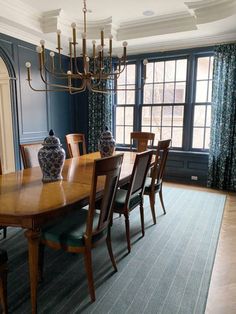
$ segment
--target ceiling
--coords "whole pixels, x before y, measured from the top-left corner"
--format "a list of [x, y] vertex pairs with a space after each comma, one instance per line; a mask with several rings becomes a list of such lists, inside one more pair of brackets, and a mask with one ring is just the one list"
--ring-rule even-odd
[[[98, 39], [100, 35], [100, 29], [104, 27], [106, 38], [112, 33], [114, 38], [114, 53], [118, 53], [124, 40], [128, 40], [128, 52], [133, 54], [208, 45], [236, 40], [236, 0], [201, 0], [195, 1], [185, 0], [147, 0], [143, 1], [131, 0], [121, 0], [117, 1], [109, 0], [87, 0], [87, 6], [88, 12], [87, 17], [88, 39]], [[70, 23], [76, 22], [78, 29], [78, 38], [81, 38], [83, 17], [82, 10], [83, 0], [70, 0], [66, 1], [60, 0], [17, 0], [11, 1], [0, 0], [1, 11], [0, 16], [0, 32], [37, 44], [40, 39], [46, 39], [46, 46], [50, 49], [55, 49], [56, 39], [55, 31], [61, 28], [63, 41], [67, 41], [71, 34]], [[152, 11], [154, 15], [144, 16], [143, 11]], [[64, 47], [64, 53], [67, 53], [67, 43]]]

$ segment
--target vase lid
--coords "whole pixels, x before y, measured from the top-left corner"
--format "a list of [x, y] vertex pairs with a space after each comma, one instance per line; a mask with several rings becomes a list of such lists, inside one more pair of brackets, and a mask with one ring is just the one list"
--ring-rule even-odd
[[105, 127], [105, 131], [101, 133], [101, 138], [104, 139], [108, 139], [113, 138], [111, 131], [108, 130], [108, 127]]
[[49, 132], [49, 136], [47, 136], [44, 140], [42, 144], [44, 146], [61, 146], [61, 143], [59, 138], [54, 135], [54, 131], [51, 129]]

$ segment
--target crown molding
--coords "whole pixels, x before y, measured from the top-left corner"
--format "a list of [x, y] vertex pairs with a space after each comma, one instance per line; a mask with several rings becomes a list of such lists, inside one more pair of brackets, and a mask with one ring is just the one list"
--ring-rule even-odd
[[[225, 43], [234, 42], [236, 41], [236, 32], [232, 33], [224, 34], [221, 34], [213, 36], [205, 36], [192, 38], [182, 39], [178, 39], [169, 41], [165, 41], [161, 42], [161, 41], [153, 43], [149, 43], [148, 45], [140, 45], [130, 46], [128, 51], [129, 55], [143, 54], [146, 53], [162, 52], [181, 49], [190, 48], [203, 47], [212, 46]], [[119, 50], [115, 50], [114, 53], [117, 51]]]
[[148, 19], [147, 18], [129, 22], [125, 22], [121, 23], [119, 28], [117, 31], [117, 40], [131, 39], [147, 37], [160, 35], [181, 32], [186, 31], [197, 30], [196, 22], [195, 18], [190, 13], [186, 12], [178, 12], [180, 13], [153, 17]]
[[196, 23], [198, 24], [202, 24], [217, 21], [225, 18], [230, 17], [236, 14], [236, 1], [234, 0], [205, 0], [207, 1], [191, 2], [185, 2], [185, 4], [192, 13], [196, 18]]

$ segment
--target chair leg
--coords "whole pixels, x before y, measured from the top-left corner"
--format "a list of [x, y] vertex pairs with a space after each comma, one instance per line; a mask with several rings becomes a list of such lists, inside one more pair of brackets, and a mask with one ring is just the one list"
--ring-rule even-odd
[[44, 261], [44, 257], [45, 245], [41, 243], [40, 242], [39, 249], [39, 280], [40, 282], [43, 281], [43, 277]]
[[112, 228], [108, 227], [108, 232], [107, 236], [106, 241], [107, 246], [110, 258], [115, 271], [117, 272], [117, 268], [115, 259], [113, 253], [111, 241], [111, 229]]
[[130, 235], [130, 229], [129, 216], [127, 213], [125, 216], [125, 222], [126, 232], [127, 246], [128, 252], [129, 254], [131, 250]]
[[151, 210], [153, 221], [154, 224], [156, 224], [156, 220], [155, 205], [155, 193], [152, 193], [152, 191], [149, 195], [150, 204]]
[[166, 214], [166, 212], [163, 199], [162, 190], [162, 184], [159, 192], [159, 195], [160, 199], [164, 214]]
[[0, 297], [3, 314], [7, 314], [8, 313], [7, 298], [7, 271], [8, 273], [7, 263], [4, 263], [0, 268]]
[[84, 255], [84, 259], [87, 276], [89, 291], [92, 302], [94, 302], [96, 300], [95, 296], [95, 292], [93, 276], [92, 263], [91, 253], [91, 249], [86, 248]]
[[140, 206], [140, 214], [141, 222], [142, 236], [146, 235], [145, 234], [144, 221], [144, 214], [143, 201], [141, 201]]

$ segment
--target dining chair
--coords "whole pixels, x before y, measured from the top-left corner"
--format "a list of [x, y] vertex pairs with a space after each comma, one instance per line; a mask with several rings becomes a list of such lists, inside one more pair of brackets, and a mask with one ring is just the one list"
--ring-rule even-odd
[[[87, 276], [88, 284], [91, 300], [95, 302], [95, 293], [92, 266], [91, 250], [99, 244], [101, 240], [106, 239], [106, 242], [110, 258], [115, 271], [118, 271], [112, 250], [110, 230], [111, 226], [112, 208], [121, 169], [123, 158], [123, 154], [117, 154], [117, 155], [110, 157], [95, 160], [93, 169], [92, 184], [88, 209], [81, 209], [73, 211], [66, 216], [61, 217], [56, 221], [42, 228], [42, 233], [39, 258], [39, 273], [42, 274], [43, 256], [44, 246], [46, 245], [54, 249], [62, 249], [68, 252], [77, 253], [81, 253], [84, 255], [84, 259]], [[103, 183], [104, 188], [100, 211], [96, 211], [96, 205], [95, 207], [97, 188], [98, 190], [98, 182], [101, 189], [101, 184]]]
[[24, 144], [20, 144], [20, 148], [23, 164], [24, 169], [35, 167], [39, 166], [38, 157], [38, 151], [42, 148], [42, 144], [40, 143], [28, 143]]
[[2, 312], [0, 313], [6, 314], [8, 313], [7, 298], [7, 277], [8, 269], [7, 265], [8, 257], [7, 252], [4, 250], [0, 249], [0, 299], [2, 310]]
[[156, 224], [155, 203], [155, 197], [156, 193], [159, 193], [160, 200], [163, 210], [164, 214], [166, 214], [166, 212], [163, 199], [162, 188], [163, 178], [167, 159], [171, 143], [171, 139], [167, 139], [169, 140], [164, 140], [158, 141], [157, 149], [156, 153], [155, 162], [153, 167], [151, 170], [151, 176], [147, 177], [145, 185], [144, 195], [148, 195], [150, 200], [150, 205], [154, 224]]
[[135, 143], [137, 146], [137, 152], [142, 152], [147, 150], [149, 146], [151, 149], [153, 146], [155, 135], [155, 133], [147, 132], [131, 132], [130, 135], [130, 150], [134, 150], [133, 149]]
[[136, 156], [134, 165], [131, 176], [130, 181], [126, 189], [121, 188], [117, 190], [117, 191], [113, 208], [113, 211], [119, 214], [123, 214], [125, 218], [125, 223], [127, 244], [128, 252], [132, 251], [131, 250], [130, 235], [130, 225], [129, 218], [130, 212], [138, 206], [140, 207], [140, 212], [142, 235], [144, 236], [145, 233], [144, 228], [144, 223], [143, 200], [143, 196], [145, 185], [146, 178], [149, 167], [152, 159], [153, 152], [154, 151], [150, 150], [145, 152], [139, 153]]
[[[7, 234], [7, 227], [3, 226], [0, 226], [0, 230], [2, 230], [3, 234], [2, 238], [5, 239]], [[2, 175], [2, 169], [1, 158], [0, 161], [0, 175]]]
[[77, 157], [81, 155], [86, 154], [86, 147], [85, 138], [84, 134], [67, 134], [66, 136], [66, 140], [68, 152], [70, 158]]

